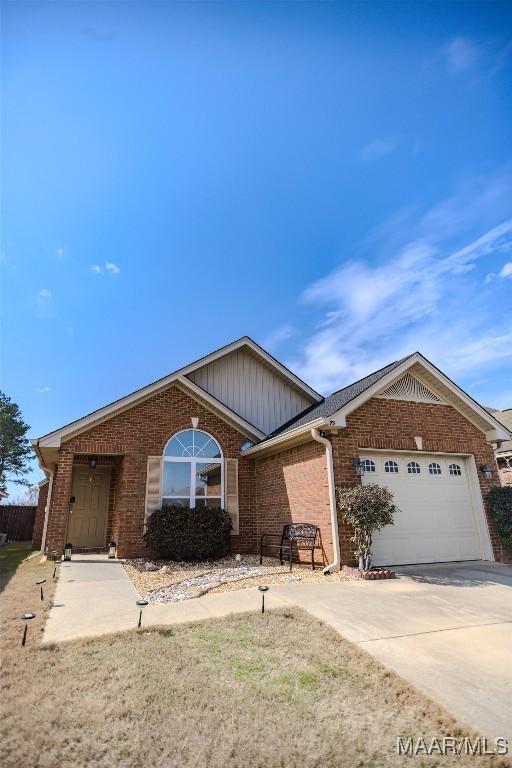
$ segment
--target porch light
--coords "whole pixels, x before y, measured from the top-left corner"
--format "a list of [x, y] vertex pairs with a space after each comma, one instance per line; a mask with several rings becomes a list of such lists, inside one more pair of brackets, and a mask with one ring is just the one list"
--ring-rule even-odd
[[365, 467], [363, 461], [359, 458], [353, 458], [352, 463], [355, 470], [358, 476], [363, 476], [365, 472]]
[[108, 548], [108, 558], [111, 559], [115, 559], [116, 557], [117, 544], [113, 541], [110, 541]]
[[40, 598], [42, 602], [44, 599], [43, 590], [43, 586], [42, 586], [46, 581], [46, 579], [42, 579], [35, 582], [35, 585], [40, 587]]
[[266, 585], [260, 585], [258, 588], [262, 595], [262, 614], [264, 614], [265, 610], [265, 594], [269, 589], [270, 588]]
[[95, 469], [97, 464], [97, 460], [96, 456], [91, 456], [89, 462], [89, 466], [91, 469]]
[[147, 606], [149, 602], [143, 599], [140, 599], [136, 601], [136, 605], [140, 607], [140, 610], [138, 623], [137, 628], [140, 628], [142, 623], [142, 615], [143, 607]]
[[493, 476], [493, 472], [492, 468], [488, 465], [480, 465], [480, 470], [486, 480], [491, 480]]
[[71, 561], [72, 557], [72, 549], [73, 545], [69, 542], [65, 544], [64, 551], [64, 560], [67, 561]]
[[35, 618], [35, 614], [30, 612], [26, 612], [21, 615], [21, 619], [25, 622], [21, 645], [25, 647], [27, 634], [28, 626], [28, 621], [34, 618]]

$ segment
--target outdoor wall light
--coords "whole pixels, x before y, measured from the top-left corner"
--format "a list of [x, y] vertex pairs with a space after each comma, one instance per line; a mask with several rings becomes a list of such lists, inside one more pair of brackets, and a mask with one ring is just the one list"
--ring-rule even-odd
[[43, 586], [42, 586], [46, 581], [46, 579], [42, 579], [35, 582], [35, 585], [40, 586], [40, 598], [42, 602], [44, 599], [43, 590]]
[[365, 472], [365, 469], [364, 464], [360, 458], [354, 458], [352, 461], [353, 466], [358, 476], [363, 476]]
[[95, 469], [97, 464], [97, 460], [96, 456], [91, 456], [89, 462], [89, 466], [91, 469]]
[[491, 480], [493, 476], [493, 471], [491, 467], [487, 465], [480, 465], [480, 470], [486, 480]]
[[21, 645], [25, 647], [27, 634], [28, 625], [28, 621], [34, 618], [35, 618], [35, 614], [30, 612], [26, 612], [21, 615], [21, 619], [25, 622], [24, 630], [22, 638], [22, 642]]
[[73, 545], [69, 542], [65, 544], [64, 551], [64, 560], [67, 561], [71, 561], [72, 557], [72, 549]]
[[142, 615], [143, 607], [147, 606], [149, 602], [143, 599], [140, 599], [136, 601], [136, 605], [140, 607], [140, 610], [138, 623], [137, 628], [140, 628], [142, 623]]
[[116, 557], [117, 544], [113, 541], [110, 541], [108, 548], [108, 558], [111, 559], [115, 559]]
[[270, 588], [266, 585], [261, 585], [257, 588], [262, 594], [262, 614], [264, 614], [265, 610], [265, 594], [269, 589]]

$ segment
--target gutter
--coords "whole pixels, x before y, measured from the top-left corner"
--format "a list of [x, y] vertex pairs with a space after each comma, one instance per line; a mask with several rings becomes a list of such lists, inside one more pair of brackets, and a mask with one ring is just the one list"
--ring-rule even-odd
[[331, 513], [331, 526], [333, 539], [334, 561], [326, 566], [323, 570], [324, 575], [328, 575], [333, 572], [339, 570], [341, 562], [341, 554], [336, 504], [335, 493], [332, 446], [331, 442], [320, 434], [317, 428], [311, 428], [311, 435], [314, 440], [324, 445], [326, 453], [329, 496], [330, 511]]
[[326, 420], [323, 416], [317, 419], [299, 427], [284, 432], [272, 438], [267, 439], [242, 452], [242, 456], [252, 455], [278, 444], [292, 440], [293, 438], [310, 432], [313, 426], [318, 426], [322, 427], [326, 425]]

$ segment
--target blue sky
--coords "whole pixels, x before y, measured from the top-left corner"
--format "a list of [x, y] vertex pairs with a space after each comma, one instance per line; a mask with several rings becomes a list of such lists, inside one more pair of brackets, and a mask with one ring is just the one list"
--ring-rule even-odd
[[480, 401], [500, 408], [512, 405], [512, 6], [504, 3], [331, 3], [9, 2], [3, 4], [2, 339], [2, 388], [19, 403], [34, 438], [137, 388], [243, 334], [252, 336], [319, 390], [329, 392], [417, 348]]

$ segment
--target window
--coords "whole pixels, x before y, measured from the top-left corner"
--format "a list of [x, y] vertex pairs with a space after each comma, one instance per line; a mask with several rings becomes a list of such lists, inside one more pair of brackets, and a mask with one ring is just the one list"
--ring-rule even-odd
[[449, 465], [449, 474], [452, 476], [461, 476], [462, 474], [461, 468], [460, 465], [454, 463]]
[[393, 461], [394, 460], [390, 460], [385, 462], [385, 472], [390, 473], [398, 473], [399, 470], [397, 462]]
[[162, 506], [213, 507], [222, 506], [223, 490], [223, 469], [222, 450], [212, 436], [200, 430], [191, 429], [182, 431], [170, 439], [164, 449], [162, 500]]
[[429, 464], [429, 474], [434, 475], [441, 475], [441, 468], [439, 464], [434, 462]]
[[420, 474], [421, 470], [420, 466], [417, 462], [413, 461], [410, 461], [407, 466], [407, 470], [409, 474]]
[[363, 459], [360, 461], [360, 465], [365, 473], [374, 472], [376, 471], [375, 463], [373, 460], [367, 459]]

